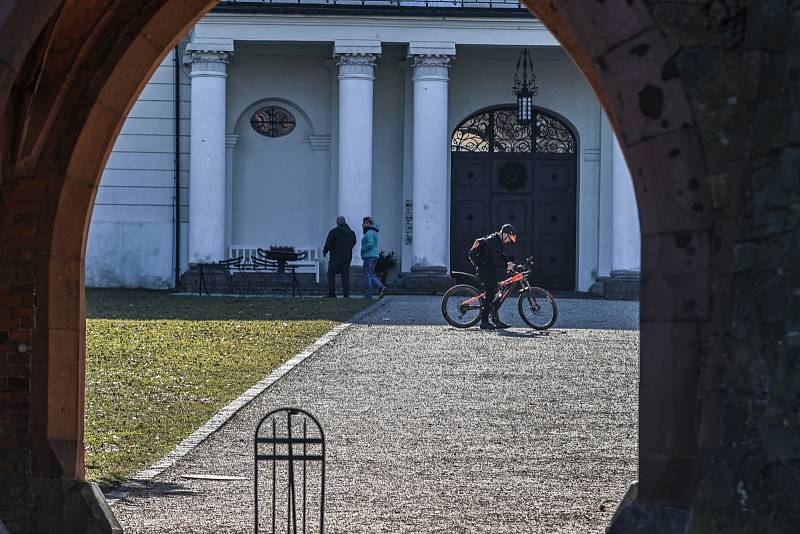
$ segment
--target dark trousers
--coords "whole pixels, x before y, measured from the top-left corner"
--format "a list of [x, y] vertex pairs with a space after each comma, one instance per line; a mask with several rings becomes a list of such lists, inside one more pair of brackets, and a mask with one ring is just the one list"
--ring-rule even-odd
[[479, 280], [485, 293], [485, 297], [482, 303], [482, 314], [487, 316], [492, 310], [492, 302], [497, 292], [499, 283], [498, 276], [496, 269], [489, 267], [478, 266], [476, 274]]
[[335, 287], [335, 279], [337, 274], [341, 275], [341, 281], [343, 296], [345, 297], [349, 297], [350, 285], [349, 275], [352, 258], [347, 258], [337, 259], [332, 258], [329, 262], [327, 274], [328, 284], [328, 295], [334, 296], [336, 292]]

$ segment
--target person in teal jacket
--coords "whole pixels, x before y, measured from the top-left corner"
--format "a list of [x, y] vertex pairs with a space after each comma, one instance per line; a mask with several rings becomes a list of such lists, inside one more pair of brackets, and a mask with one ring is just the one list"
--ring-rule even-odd
[[361, 240], [361, 255], [362, 259], [366, 285], [366, 293], [365, 298], [371, 298], [376, 287], [379, 292], [379, 298], [383, 298], [385, 291], [385, 287], [375, 275], [374, 271], [379, 255], [380, 248], [378, 242], [378, 236], [379, 228], [372, 218], [368, 216], [363, 218], [362, 226], [363, 230], [363, 236]]

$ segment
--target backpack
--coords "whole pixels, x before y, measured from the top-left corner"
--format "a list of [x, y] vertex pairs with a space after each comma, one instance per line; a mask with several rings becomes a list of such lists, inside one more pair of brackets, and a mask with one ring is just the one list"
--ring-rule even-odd
[[482, 263], [483, 253], [485, 246], [485, 238], [480, 238], [475, 240], [473, 244], [468, 253], [468, 257], [470, 262], [476, 267], [481, 263]]

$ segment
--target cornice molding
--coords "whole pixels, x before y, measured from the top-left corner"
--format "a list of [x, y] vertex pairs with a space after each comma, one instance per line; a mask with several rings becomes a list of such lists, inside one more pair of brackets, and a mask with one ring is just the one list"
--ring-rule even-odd
[[537, 19], [513, 18], [394, 16], [367, 16], [311, 15], [251, 13], [246, 14], [212, 13], [202, 19], [195, 28], [197, 39], [216, 40], [302, 42], [308, 42], [309, 33], [314, 34], [314, 42], [359, 41], [376, 40], [380, 42], [406, 43], [429, 39], [433, 29], [437, 38], [457, 45], [470, 44], [493, 46], [539, 46], [560, 48], [560, 44], [549, 30]]
[[309, 25], [331, 27], [331, 21], [335, 20], [337, 25], [350, 26], [384, 26], [417, 28], [430, 26], [439, 28], [470, 29], [502, 29], [507, 31], [510, 27], [518, 31], [549, 31], [542, 22], [535, 18], [523, 19], [512, 17], [505, 18], [499, 17], [486, 18], [480, 17], [447, 17], [413, 16], [409, 15], [401, 16], [375, 16], [371, 17], [338, 15], [321, 15], [259, 14], [250, 13], [246, 14], [209, 13], [197, 24], [232, 25], [283, 25], [288, 24], [300, 26]]

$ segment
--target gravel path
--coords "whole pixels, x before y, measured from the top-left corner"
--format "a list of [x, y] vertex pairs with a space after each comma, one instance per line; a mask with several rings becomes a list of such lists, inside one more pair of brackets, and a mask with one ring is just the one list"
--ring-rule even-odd
[[[499, 333], [455, 329], [444, 325], [437, 297], [390, 297], [388, 303], [345, 332], [256, 399], [220, 430], [176, 465], [112, 507], [126, 534], [175, 533], [252, 533], [252, 432], [260, 417], [279, 406], [299, 406], [318, 416], [325, 429], [328, 446], [328, 495], [326, 501], [326, 533], [602, 533], [629, 484], [636, 479], [638, 352], [638, 303], [589, 300], [560, 300], [557, 326], [542, 335], [523, 328], [510, 305], [503, 316], [516, 327]], [[212, 481], [185, 479], [182, 475], [200, 473], [240, 476], [246, 481]]]

